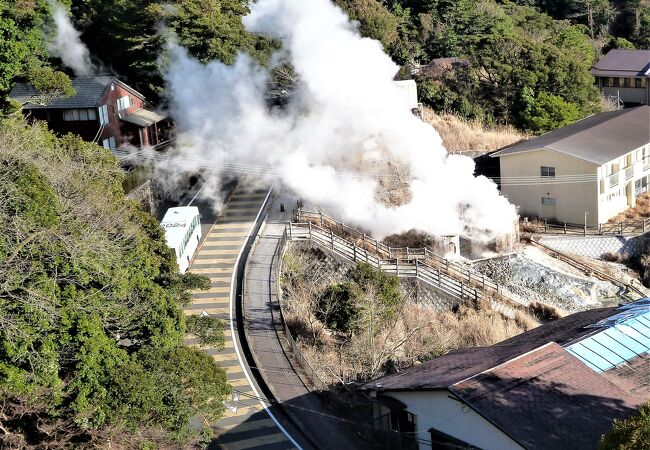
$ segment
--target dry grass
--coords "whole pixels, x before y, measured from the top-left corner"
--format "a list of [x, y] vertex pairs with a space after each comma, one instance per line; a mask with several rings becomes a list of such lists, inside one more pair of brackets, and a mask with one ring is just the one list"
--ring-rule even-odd
[[529, 313], [541, 321], [546, 322], [556, 320], [565, 316], [567, 313], [556, 307], [538, 302], [531, 302], [528, 306]]
[[637, 197], [635, 207], [627, 209], [609, 220], [609, 223], [618, 223], [627, 221], [631, 221], [644, 219], [650, 217], [650, 193], [644, 193]]
[[626, 253], [610, 252], [605, 252], [607, 253], [602, 254], [601, 259], [608, 262], [613, 262], [621, 264], [627, 264], [630, 260], [630, 256]]
[[423, 120], [433, 126], [442, 137], [444, 145], [450, 153], [462, 153], [474, 157], [490, 151], [496, 150], [529, 137], [512, 127], [505, 127], [489, 128], [480, 122], [468, 121], [453, 115], [447, 114], [439, 115], [429, 108], [423, 106], [422, 113]]
[[[292, 279], [293, 283], [283, 282], [283, 303], [285, 307], [285, 318], [305, 356], [324, 381], [332, 384], [354, 381], [361, 382], [378, 377], [396, 368], [403, 369], [458, 348], [491, 345], [521, 333], [538, 325], [538, 321], [525, 311], [518, 311], [513, 320], [483, 304], [477, 308], [471, 305], [461, 305], [453, 310], [437, 310], [408, 297], [394, 317], [388, 320], [370, 319], [352, 333], [338, 333], [328, 329], [315, 315], [316, 299], [331, 282], [346, 280], [346, 276], [340, 269], [333, 273], [331, 263], [312, 255], [309, 250], [292, 247], [285, 257], [285, 280]], [[372, 293], [366, 293], [363, 302], [373, 302]]]

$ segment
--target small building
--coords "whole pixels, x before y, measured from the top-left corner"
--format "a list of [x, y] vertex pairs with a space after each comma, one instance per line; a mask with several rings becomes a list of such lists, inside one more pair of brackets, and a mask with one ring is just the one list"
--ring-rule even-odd
[[591, 72], [594, 76], [597, 85], [605, 97], [619, 100], [626, 106], [631, 106], [645, 104], [650, 104], [650, 50], [618, 49], [612, 49], [591, 68]]
[[534, 138], [511, 145], [491, 154], [491, 158], [499, 158], [501, 192], [512, 203], [518, 206], [520, 214], [573, 224], [593, 226], [605, 222], [628, 207], [635, 205], [637, 196], [647, 191], [650, 180], [650, 106], [645, 105], [634, 108], [596, 114], [564, 127]]
[[417, 116], [420, 116], [420, 106], [418, 100], [417, 84], [416, 84], [415, 80], [399, 80], [394, 82], [400, 90], [402, 94], [405, 105], [409, 108], [411, 112]]
[[407, 370], [378, 379], [363, 387], [372, 397], [375, 427], [391, 430], [403, 436], [412, 436], [419, 449], [452, 449], [461, 448], [491, 450], [531, 449], [584, 450], [597, 448], [601, 436], [610, 430], [613, 420], [629, 417], [650, 395], [650, 299], [643, 299], [625, 306], [596, 309], [577, 313], [543, 325], [490, 347], [459, 349]]
[[169, 139], [169, 122], [166, 117], [147, 108], [146, 100], [142, 94], [112, 76], [73, 77], [72, 82], [76, 94], [69, 97], [58, 97], [44, 102], [38, 91], [30, 85], [18, 82], [10, 91], [10, 97], [22, 105], [23, 113], [30, 118], [47, 122], [50, 129], [58, 134], [75, 133], [90, 142], [96, 142], [110, 149], [130, 146], [139, 148], [157, 145]]

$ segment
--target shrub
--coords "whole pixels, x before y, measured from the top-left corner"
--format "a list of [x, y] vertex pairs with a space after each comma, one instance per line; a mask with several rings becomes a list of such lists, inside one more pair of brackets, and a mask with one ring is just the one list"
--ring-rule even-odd
[[542, 322], [546, 322], [558, 319], [564, 316], [564, 314], [562, 311], [555, 307], [538, 302], [532, 302], [528, 305], [528, 309], [531, 314]]
[[650, 402], [646, 402], [640, 408], [636, 414], [624, 420], [615, 420], [610, 432], [602, 437], [599, 447], [600, 450], [646, 450], [650, 449]]
[[347, 332], [353, 330], [359, 318], [358, 297], [358, 291], [352, 283], [348, 282], [344, 282], [331, 285], [325, 290], [319, 299], [315, 313], [318, 318], [322, 321], [330, 328], [334, 330]]
[[186, 324], [188, 332], [197, 336], [201, 345], [209, 345], [221, 350], [224, 346], [224, 326], [222, 321], [214, 317], [198, 315], [191, 315], [186, 320]]

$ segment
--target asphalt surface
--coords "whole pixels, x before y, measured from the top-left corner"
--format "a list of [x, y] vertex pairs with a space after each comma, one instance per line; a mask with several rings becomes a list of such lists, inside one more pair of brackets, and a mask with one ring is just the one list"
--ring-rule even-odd
[[[207, 314], [225, 320], [225, 348], [221, 350], [204, 346], [200, 348], [211, 356], [226, 371], [227, 379], [234, 392], [226, 404], [226, 410], [222, 419], [212, 425], [217, 435], [216, 441], [211, 444], [210, 448], [225, 448], [231, 450], [259, 449], [280, 450], [298, 448], [277, 420], [251, 373], [240, 345], [236, 320], [236, 305], [234, 291], [236, 287], [236, 268], [240, 253], [245, 247], [254, 228], [256, 220], [267, 197], [267, 191], [248, 189], [240, 184], [232, 194], [225, 208], [216, 215], [207, 207], [210, 202], [209, 198], [198, 197], [193, 204], [199, 207], [203, 215], [202, 223], [206, 228], [202, 243], [191, 264], [190, 271], [208, 276], [213, 284], [210, 290], [194, 293], [192, 304], [185, 309], [185, 314]], [[196, 340], [188, 336], [187, 343], [197, 345]]]
[[286, 344], [280, 313], [274, 262], [274, 257], [287, 222], [291, 219], [290, 212], [281, 212], [279, 205], [272, 205], [266, 221], [258, 234], [257, 239], [248, 257], [246, 268], [246, 280], [244, 286], [244, 318], [247, 342], [264, 384], [270, 388], [270, 395], [278, 401], [286, 415], [301, 432], [308, 442], [300, 443], [306, 448], [349, 450], [363, 448], [367, 446], [344, 425], [324, 403], [319, 395], [313, 391], [308, 379], [292, 356]]

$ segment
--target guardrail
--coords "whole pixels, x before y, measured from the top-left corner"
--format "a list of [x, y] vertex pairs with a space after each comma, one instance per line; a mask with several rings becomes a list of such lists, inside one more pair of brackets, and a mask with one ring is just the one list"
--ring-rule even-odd
[[[359, 249], [387, 261], [402, 260], [436, 269], [436, 273], [441, 273], [456, 280], [463, 286], [468, 286], [479, 289], [488, 297], [503, 299], [504, 295], [502, 286], [480, 273], [470, 270], [462, 265], [441, 256], [426, 247], [420, 248], [399, 248], [391, 247], [359, 231], [344, 224], [321, 212], [307, 211], [299, 209], [294, 211], [296, 221], [310, 223], [314, 226], [330, 231], [332, 235], [342, 237]], [[399, 270], [415, 270], [411, 267], [404, 267]], [[356, 249], [352, 256], [356, 256]], [[389, 262], [385, 264], [393, 264]]]
[[548, 234], [587, 235], [614, 235], [637, 234], [644, 234], [650, 230], [650, 217], [643, 220], [631, 221], [626, 221], [615, 223], [602, 223], [597, 226], [588, 226], [566, 223], [549, 223], [546, 219], [543, 223], [523, 222], [522, 225], [526, 232], [541, 234], [541, 233]]
[[[352, 262], [364, 262], [382, 271], [402, 277], [417, 278], [428, 284], [441, 290], [459, 300], [470, 300], [478, 303], [482, 299], [492, 303], [492, 297], [480, 291], [474, 286], [455, 279], [449, 276], [442, 270], [416, 258], [406, 260], [398, 258], [384, 259], [365, 248], [360, 247], [344, 238], [338, 236], [330, 229], [326, 229], [308, 222], [290, 223], [288, 227], [288, 239], [293, 241], [308, 240], [327, 249]], [[477, 276], [475, 282], [480, 284], [482, 280], [480, 276]]]
[[642, 297], [646, 297], [646, 294], [636, 287], [608, 274], [562, 252], [554, 249], [540, 242], [530, 239], [531, 244], [539, 247], [543, 250], [551, 254], [555, 257], [587, 273], [590, 273], [602, 280], [607, 281], [627, 291], [631, 291]]
[[329, 389], [328, 385], [322, 380], [303, 355], [292, 335], [286, 322], [284, 315], [281, 297], [281, 286], [282, 260], [288, 242], [287, 231], [285, 228], [272, 259], [272, 267], [276, 268], [272, 272], [275, 277], [275, 284], [281, 320], [284, 329], [284, 333], [292, 353], [300, 366], [310, 380], [317, 389], [324, 390]]

